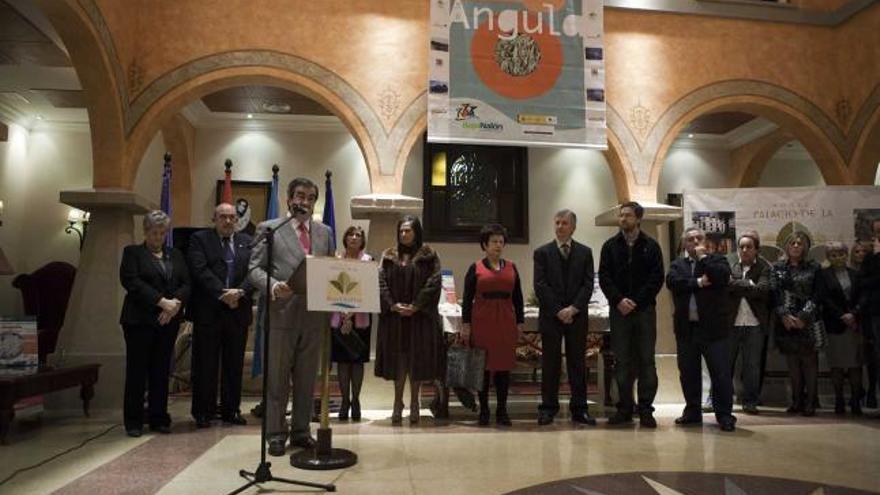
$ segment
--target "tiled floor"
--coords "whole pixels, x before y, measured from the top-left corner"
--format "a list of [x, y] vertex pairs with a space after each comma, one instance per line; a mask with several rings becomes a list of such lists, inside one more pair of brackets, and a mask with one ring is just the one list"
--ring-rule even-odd
[[[667, 405], [658, 407], [659, 429], [652, 431], [634, 427], [612, 428], [601, 422], [596, 428], [576, 428], [562, 416], [550, 427], [539, 428], [534, 421], [533, 404], [514, 404], [514, 425], [511, 429], [476, 428], [472, 413], [457, 409], [452, 422], [434, 425], [426, 410], [420, 426], [390, 427], [388, 410], [375, 408], [388, 393], [384, 384], [374, 384], [374, 393], [365, 399], [365, 421], [358, 424], [333, 422], [334, 445], [357, 452], [360, 463], [343, 471], [304, 471], [290, 467], [288, 457], [270, 458], [275, 476], [335, 484], [339, 493], [375, 494], [487, 494], [508, 492], [548, 482], [612, 473], [693, 472], [722, 473], [792, 479], [880, 492], [880, 419], [865, 419], [855, 422], [826, 413], [814, 418], [791, 418], [776, 410], [756, 417], [741, 416], [736, 433], [720, 433], [709, 414], [703, 428], [680, 428], [671, 424], [681, 406]], [[0, 486], [2, 494], [200, 494], [226, 493], [242, 485], [239, 469], [254, 470], [259, 460], [259, 427], [255, 421], [245, 427], [216, 427], [196, 431], [187, 418], [188, 400], [179, 397], [172, 402], [172, 415], [177, 421], [172, 435], [147, 434], [137, 440], [126, 437], [119, 426], [75, 450], [15, 476]], [[118, 414], [98, 413], [88, 420], [73, 413], [69, 415], [46, 414], [41, 425], [18, 423], [7, 446], [0, 447], [0, 482], [16, 471], [72, 448], [118, 424]], [[652, 486], [639, 475], [626, 475], [617, 482], [639, 484], [639, 493], [696, 493]], [[540, 487], [528, 493], [605, 493], [579, 488], [573, 480], [551, 488]], [[280, 492], [307, 492], [315, 490], [270, 482], [263, 489]], [[249, 400], [242, 409], [249, 410], [255, 401]], [[831, 487], [823, 493], [837, 493]]]

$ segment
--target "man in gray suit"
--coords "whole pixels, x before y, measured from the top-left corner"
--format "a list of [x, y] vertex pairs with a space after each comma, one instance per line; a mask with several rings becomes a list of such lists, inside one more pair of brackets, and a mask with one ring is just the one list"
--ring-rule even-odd
[[[285, 423], [285, 411], [288, 400], [288, 380], [293, 383], [293, 409], [290, 442], [291, 447], [312, 448], [314, 444], [309, 425], [313, 405], [313, 389], [320, 357], [321, 330], [329, 321], [328, 313], [307, 311], [306, 293], [294, 292], [287, 282], [305, 260], [307, 255], [328, 256], [333, 254], [330, 228], [311, 219], [319, 192], [317, 184], [306, 178], [295, 178], [288, 186], [287, 208], [294, 219], [277, 230], [273, 246], [273, 272], [269, 307], [271, 320], [268, 341], [270, 350], [267, 362], [267, 401], [265, 411], [267, 423], [268, 453], [273, 456], [284, 456], [287, 431]], [[265, 242], [254, 247], [250, 260], [250, 282], [261, 291], [265, 291], [267, 274], [265, 267], [267, 252]], [[268, 228], [275, 228], [286, 219], [280, 218], [260, 223], [256, 235], [261, 235]]]

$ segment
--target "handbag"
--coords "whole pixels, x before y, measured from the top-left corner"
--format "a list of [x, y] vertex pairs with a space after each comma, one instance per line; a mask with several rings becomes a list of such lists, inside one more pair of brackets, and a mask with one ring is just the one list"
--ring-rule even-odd
[[474, 390], [482, 390], [486, 358], [485, 350], [477, 348], [452, 346], [447, 350], [447, 358], [446, 385], [451, 388], [462, 388]]
[[331, 334], [334, 342], [346, 352], [350, 359], [354, 360], [358, 359], [366, 353], [368, 352], [367, 345], [353, 329], [348, 333], [342, 333], [341, 329], [337, 328], [331, 328]]

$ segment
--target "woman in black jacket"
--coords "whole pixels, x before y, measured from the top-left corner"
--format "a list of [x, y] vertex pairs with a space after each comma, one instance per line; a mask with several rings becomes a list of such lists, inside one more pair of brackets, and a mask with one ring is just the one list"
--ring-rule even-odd
[[164, 212], [156, 210], [148, 213], [143, 219], [144, 243], [125, 247], [120, 268], [120, 281], [126, 292], [120, 322], [123, 328], [126, 345], [126, 370], [124, 400], [124, 423], [127, 435], [134, 437], [141, 436], [143, 428], [143, 390], [148, 387], [148, 422], [151, 430], [169, 434], [171, 421], [167, 410], [169, 374], [172, 354], [182, 315], [182, 309], [190, 294], [190, 279], [183, 255], [178, 251], [165, 246], [165, 239], [170, 227], [170, 219]]
[[847, 246], [839, 242], [829, 242], [826, 249], [826, 257], [831, 266], [822, 270], [819, 277], [819, 291], [822, 304], [822, 315], [828, 336], [826, 355], [831, 372], [835, 395], [835, 414], [845, 414], [845, 403], [843, 391], [844, 376], [848, 374], [851, 390], [850, 407], [854, 415], [862, 415], [860, 403], [862, 391], [861, 387], [862, 371], [862, 338], [857, 318], [860, 311], [859, 277], [856, 271], [846, 266], [847, 258]]

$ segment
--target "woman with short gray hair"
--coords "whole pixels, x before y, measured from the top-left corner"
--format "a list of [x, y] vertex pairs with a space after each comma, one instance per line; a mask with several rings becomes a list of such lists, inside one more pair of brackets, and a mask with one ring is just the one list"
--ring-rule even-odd
[[187, 267], [180, 251], [166, 246], [165, 241], [170, 229], [170, 219], [166, 213], [155, 209], [145, 215], [143, 221], [144, 243], [125, 246], [120, 267], [120, 281], [126, 292], [120, 322], [123, 328], [126, 347], [126, 368], [124, 400], [124, 424], [127, 435], [134, 437], [141, 436], [144, 422], [143, 399], [145, 387], [148, 391], [148, 423], [151, 430], [169, 434], [171, 421], [167, 410], [169, 373], [172, 353], [183, 314], [182, 309], [190, 295], [190, 281]]

